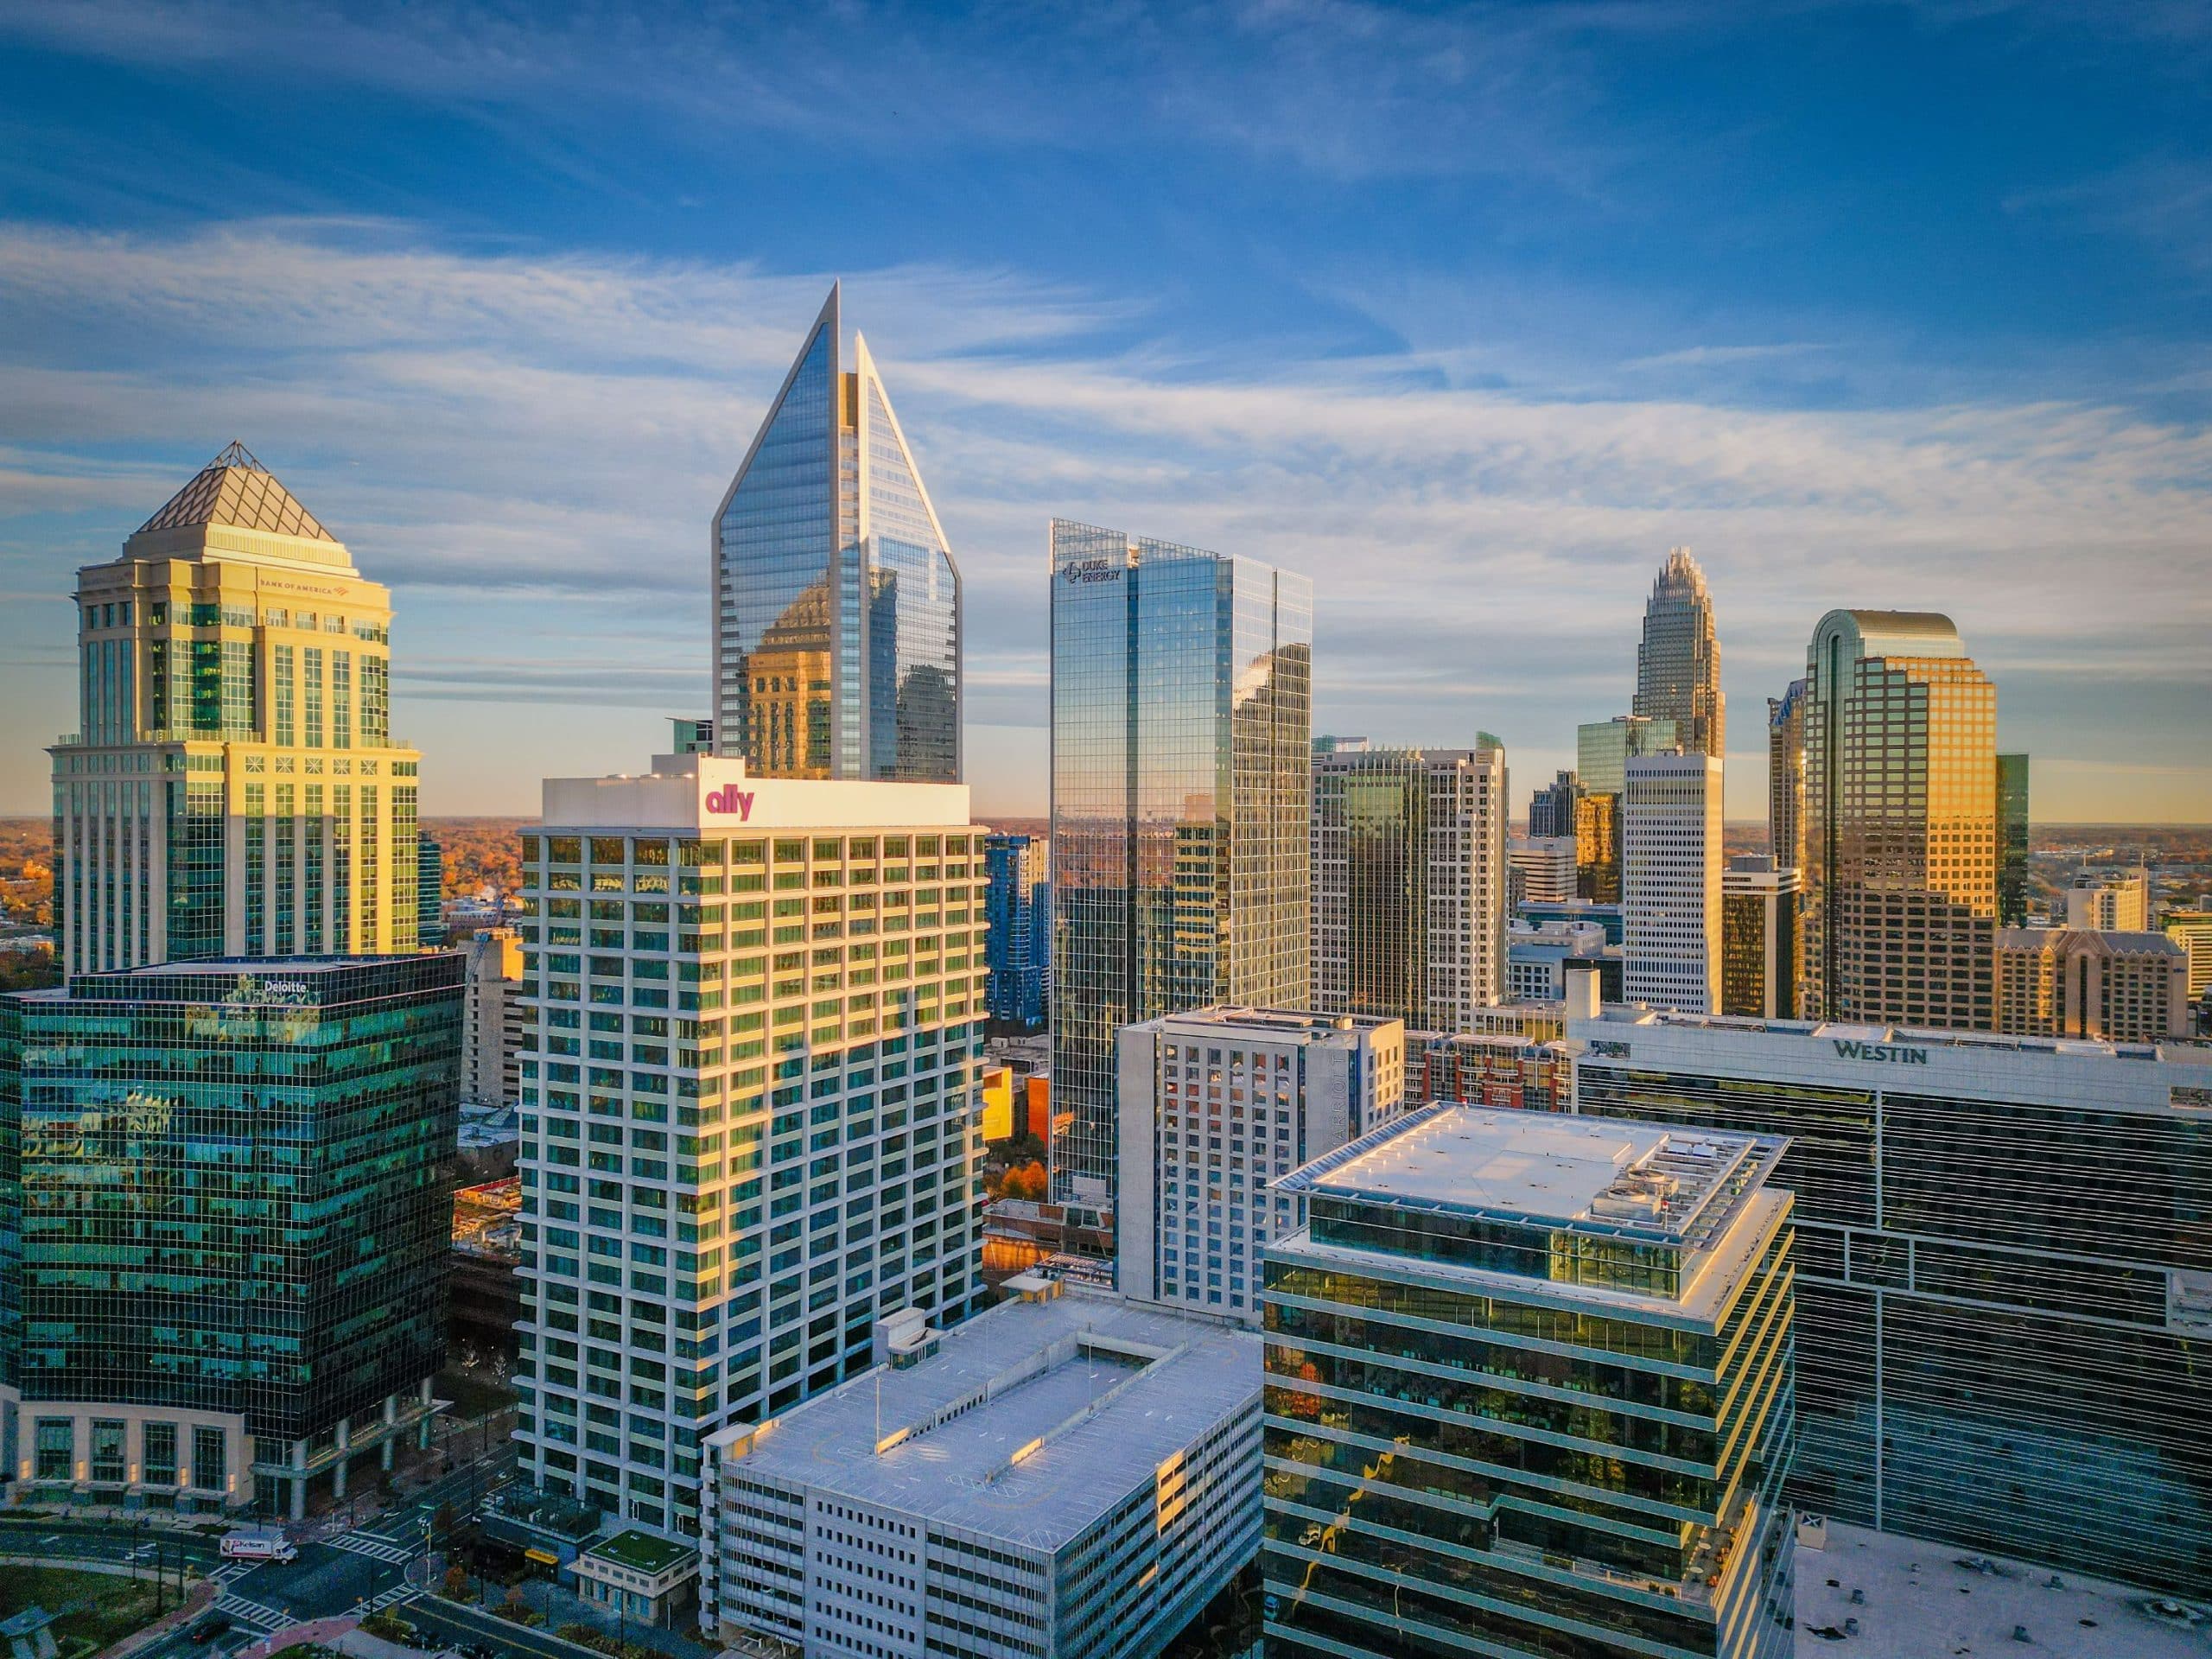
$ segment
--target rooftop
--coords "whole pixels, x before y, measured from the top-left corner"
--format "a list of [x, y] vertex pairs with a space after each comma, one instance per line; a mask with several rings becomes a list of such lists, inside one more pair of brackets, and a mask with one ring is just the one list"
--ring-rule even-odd
[[1898, 1046], [1968, 1054], [1976, 1052], [2046, 1057], [2098, 1058], [2212, 1064], [2212, 1048], [2188, 1043], [2126, 1043], [2094, 1039], [2037, 1037], [1969, 1031], [1853, 1024], [1833, 1021], [1714, 1015], [1653, 1010], [1637, 1005], [1607, 1004], [1596, 1022], [1574, 1021], [1581, 1036], [1598, 1037], [1595, 1027], [1619, 1027], [1624, 1038], [1636, 1029], [1786, 1037], [1815, 1042], [1878, 1047]]
[[695, 1557], [696, 1552], [691, 1548], [633, 1529], [595, 1542], [586, 1554], [648, 1574], [658, 1574]]
[[1612, 1120], [1434, 1103], [1397, 1118], [1275, 1182], [1276, 1190], [1539, 1224], [1700, 1247], [1732, 1211], [1747, 1175], [1778, 1160], [1784, 1143], [1777, 1139]]
[[[1956, 1548], [1829, 1522], [1824, 1549], [1801, 1548], [1796, 1557], [1796, 1656], [1811, 1659], [1926, 1659], [1926, 1656], [2037, 1654], [2084, 1659], [2204, 1659], [2212, 1623], [2199, 1608], [2197, 1622], [2152, 1611], [2156, 1598], [2115, 1584], [2008, 1560], [1990, 1560]], [[1856, 1635], [1844, 1636], [1848, 1619], [1857, 1620]], [[2025, 1643], [2014, 1640], [2017, 1630], [2025, 1630]]]
[[1376, 1031], [1402, 1023], [1395, 1020], [1366, 1015], [1337, 1014], [1231, 1005], [1218, 1006], [1161, 1016], [1153, 1023], [1165, 1030], [1193, 1028], [1263, 1032], [1271, 1037], [1287, 1039], [1306, 1036], [1325, 1039], [1363, 1030]]
[[336, 540], [244, 446], [234, 440], [179, 491], [139, 529], [140, 533], [206, 524], [219, 524], [331, 543]]
[[650, 772], [543, 780], [541, 823], [549, 831], [633, 830], [649, 833], [665, 830], [691, 835], [737, 834], [769, 830], [915, 829], [979, 830], [970, 820], [969, 787], [963, 785], [753, 777], [741, 759], [690, 753], [655, 756]]
[[723, 1457], [750, 1442], [742, 1472], [845, 1497], [1044, 1552], [1067, 1544], [1224, 1418], [1256, 1406], [1262, 1379], [1261, 1340], [1255, 1332], [1081, 1288], [1003, 1304], [940, 1336], [934, 1352], [906, 1369], [880, 1367], [755, 1430], [728, 1429], [711, 1441]]

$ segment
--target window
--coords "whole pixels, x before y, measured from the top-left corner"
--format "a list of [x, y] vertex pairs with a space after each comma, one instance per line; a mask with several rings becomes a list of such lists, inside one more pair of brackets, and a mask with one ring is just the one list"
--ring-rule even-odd
[[147, 1422], [143, 1427], [143, 1478], [145, 1484], [152, 1485], [175, 1485], [177, 1478], [177, 1425], [167, 1422]]
[[192, 1484], [200, 1490], [222, 1491], [226, 1489], [227, 1468], [226, 1432], [219, 1427], [200, 1427], [194, 1429]]
[[91, 1479], [99, 1483], [123, 1483], [126, 1478], [125, 1422], [119, 1420], [96, 1420], [92, 1423]]
[[73, 1478], [74, 1444], [74, 1420], [41, 1418], [35, 1423], [35, 1478], [41, 1480], [67, 1480]]

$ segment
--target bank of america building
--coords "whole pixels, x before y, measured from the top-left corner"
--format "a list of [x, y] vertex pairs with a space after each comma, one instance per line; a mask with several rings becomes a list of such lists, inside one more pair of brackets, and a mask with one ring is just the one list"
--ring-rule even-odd
[[1791, 1147], [1775, 1179], [1797, 1196], [1799, 1503], [1858, 1523], [2190, 1594], [2212, 1579], [2212, 1051], [1618, 1011], [1569, 1021], [1580, 1112], [1787, 1135]]

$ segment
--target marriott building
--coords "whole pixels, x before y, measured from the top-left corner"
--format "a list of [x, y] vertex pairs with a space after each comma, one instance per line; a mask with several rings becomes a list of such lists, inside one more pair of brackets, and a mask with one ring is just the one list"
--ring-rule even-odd
[[1789, 1138], [1776, 1181], [1796, 1193], [1800, 1505], [1862, 1524], [2188, 1594], [2212, 1579], [2212, 1051], [1860, 1026], [1597, 1009], [1586, 987], [1568, 1025], [1580, 1112]]

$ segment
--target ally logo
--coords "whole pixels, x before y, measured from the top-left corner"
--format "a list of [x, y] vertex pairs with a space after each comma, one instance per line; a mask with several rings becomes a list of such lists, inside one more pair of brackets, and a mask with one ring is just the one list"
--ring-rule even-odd
[[705, 806], [708, 812], [715, 815], [727, 815], [734, 813], [743, 822], [748, 821], [755, 798], [753, 791], [741, 791], [724, 785], [711, 791], [706, 798]]

